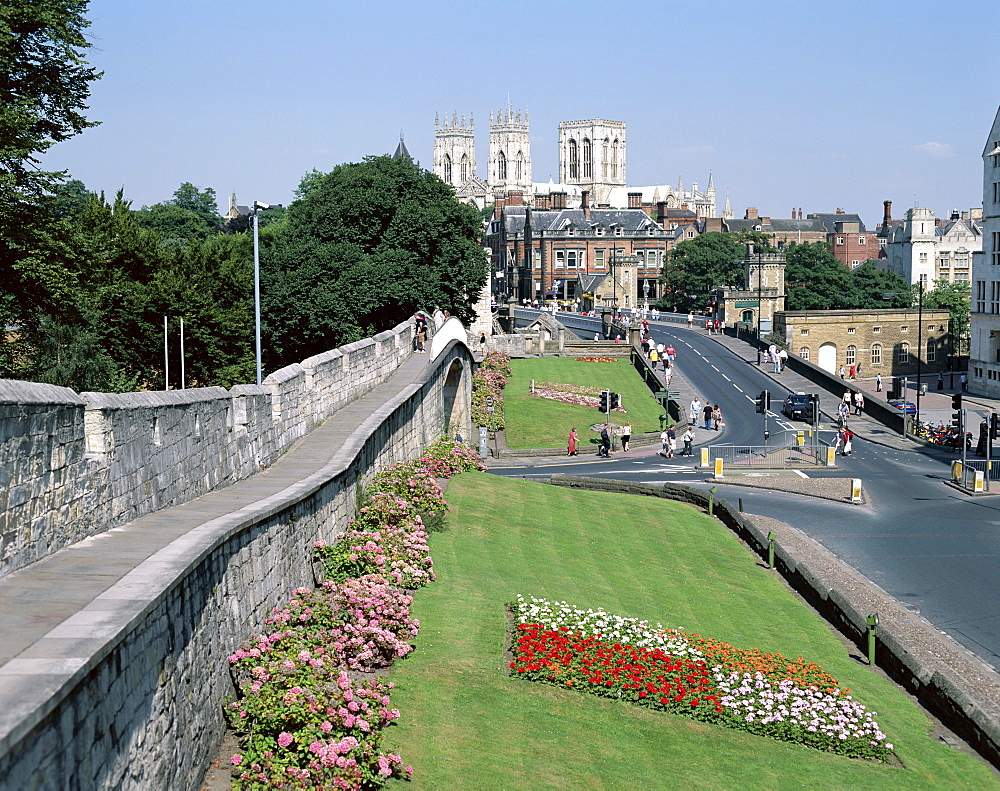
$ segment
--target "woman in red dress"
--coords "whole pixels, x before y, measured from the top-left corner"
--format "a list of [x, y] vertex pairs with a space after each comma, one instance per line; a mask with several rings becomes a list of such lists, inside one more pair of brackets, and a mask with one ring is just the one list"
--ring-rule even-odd
[[576, 447], [577, 439], [575, 428], [571, 428], [571, 430], [568, 441], [568, 455], [573, 456], [577, 455], [577, 451]]

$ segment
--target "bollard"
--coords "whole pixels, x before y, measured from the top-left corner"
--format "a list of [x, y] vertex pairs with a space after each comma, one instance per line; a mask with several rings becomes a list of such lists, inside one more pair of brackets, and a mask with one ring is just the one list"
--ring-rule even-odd
[[714, 501], [714, 495], [718, 489], [716, 487], [712, 487], [709, 489], [708, 508], [708, 515], [713, 517]]
[[875, 655], [876, 635], [879, 618], [877, 613], [872, 613], [867, 616], [868, 636], [868, 663], [871, 667], [875, 665]]
[[804, 446], [805, 442], [805, 435], [803, 431], [798, 431], [796, 434], [796, 442], [798, 447]]
[[715, 458], [715, 468], [714, 477], [719, 478], [723, 477], [723, 469], [724, 463], [722, 458]]
[[835, 455], [835, 447], [827, 447], [827, 455], [826, 466], [831, 467], [836, 466]]
[[852, 479], [852, 484], [851, 503], [862, 503], [862, 483], [860, 479]]
[[705, 468], [709, 467], [709, 453], [708, 448], [700, 448], [701, 462], [701, 467]]
[[774, 559], [774, 541], [778, 535], [774, 532], [770, 530], [767, 537], [768, 541], [768, 568], [773, 569], [775, 568]]
[[984, 487], [985, 477], [984, 472], [980, 470], [975, 470], [975, 476], [973, 492], [980, 493], [984, 491]]
[[953, 472], [953, 479], [959, 482], [961, 482], [963, 478], [963, 465], [961, 461], [957, 460], [952, 462]]
[[743, 498], [739, 496], [738, 501], [738, 509], [739, 513], [743, 513], [744, 511], [743, 502]]

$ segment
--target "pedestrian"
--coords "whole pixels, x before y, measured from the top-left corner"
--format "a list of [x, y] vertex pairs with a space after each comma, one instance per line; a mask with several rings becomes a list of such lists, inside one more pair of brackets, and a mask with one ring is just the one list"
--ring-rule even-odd
[[689, 312], [687, 319], [687, 323], [690, 330], [693, 326], [693, 313]]
[[626, 422], [621, 430], [621, 436], [622, 452], [628, 452], [632, 429], [630, 423]]
[[849, 390], [845, 390], [842, 400], [845, 403], [850, 406], [853, 400], [853, 393]]
[[780, 373], [780, 356], [776, 348], [771, 354], [771, 358], [773, 366], [773, 373]]
[[702, 404], [699, 398], [696, 395], [689, 406], [689, 425], [695, 425], [702, 408]]
[[577, 456], [577, 436], [575, 428], [571, 428], [568, 440], [568, 456]]
[[843, 365], [841, 365], [839, 369], [839, 375], [841, 379], [845, 379], [845, 369]]
[[715, 431], [719, 431], [724, 426], [724, 422], [719, 404], [715, 404], [712, 413], [712, 418]]
[[788, 353], [786, 349], [783, 348], [778, 351], [779, 363], [779, 373], [783, 371], [787, 363], [788, 357]]
[[649, 342], [646, 338], [642, 338], [640, 344], [643, 354], [648, 356], [650, 351], [650, 347]]
[[664, 360], [664, 377], [666, 386], [669, 387], [672, 377], [673, 373], [673, 369], [669, 365], [667, 360]]
[[882, 392], [882, 382], [880, 374], [877, 374], [875, 379], [876, 385], [876, 392]]
[[599, 342], [600, 338], [598, 333], [595, 332], [594, 339], [593, 337], [594, 342]]
[[607, 422], [602, 428], [601, 433], [601, 444], [599, 448], [599, 456], [609, 457], [611, 452], [611, 437], [610, 426]]
[[845, 426], [843, 433], [843, 456], [852, 456], [852, 442], [854, 434]]
[[414, 336], [415, 350], [418, 353], [425, 353], [425, 347], [427, 328], [427, 319], [419, 310], [414, 313], [415, 332]]
[[719, 319], [715, 319], [713, 323], [714, 334], [721, 334], [721, 323]]
[[676, 442], [676, 434], [674, 429], [671, 425], [667, 431], [668, 442], [667, 451], [667, 458], [675, 458]]
[[864, 378], [863, 377], [862, 371], [862, 367], [861, 363], [857, 363], [857, 368], [856, 370], [858, 379]]
[[943, 390], [944, 383], [943, 374], [942, 372], [939, 372], [937, 376], [937, 390], [939, 391]]
[[965, 373], [961, 373], [960, 380], [961, 391], [965, 392], [968, 390], [967, 383], [967, 377]]
[[693, 447], [692, 447], [694, 436], [693, 430], [689, 425], [682, 436], [682, 440], [684, 443], [684, 447], [681, 456], [693, 456]]
[[481, 332], [480, 339], [479, 338], [480, 352], [485, 353], [487, 341], [486, 337], [485, 332]]
[[665, 349], [664, 344], [660, 343], [656, 344], [656, 349], [659, 356], [662, 357], [664, 356], [664, 351]]
[[864, 397], [860, 389], [855, 392], [854, 397], [854, 405], [855, 415], [861, 416], [864, 406]]
[[846, 428], [850, 411], [848, 404], [842, 401], [838, 406], [838, 422], [841, 428]]
[[836, 455], [843, 442], [843, 435], [844, 429], [842, 426], [836, 433], [835, 437], [834, 452]]
[[613, 341], [617, 344], [621, 342], [621, 336], [619, 333], [617, 336], [616, 334], [615, 341]]
[[669, 439], [668, 430], [664, 429], [661, 433], [660, 437], [661, 445], [661, 454], [665, 457], [667, 457], [669, 446]]
[[856, 365], [852, 364], [849, 369], [849, 377], [851, 380], [855, 380], [857, 375]]
[[703, 408], [703, 415], [704, 427], [707, 431], [712, 428], [713, 411], [713, 407], [710, 403], [706, 403]]
[[436, 332], [443, 324], [444, 322], [444, 315], [440, 307], [436, 306], [432, 314], [433, 324]]
[[667, 357], [672, 365], [676, 358], [676, 351], [672, 344], [669, 344], [666, 349]]
[[712, 330], [712, 320], [710, 319], [706, 319], [705, 324], [705, 328], [708, 333], [711, 334]]
[[649, 352], [649, 359], [654, 370], [655, 370], [656, 364], [659, 358], [656, 349], [652, 348]]

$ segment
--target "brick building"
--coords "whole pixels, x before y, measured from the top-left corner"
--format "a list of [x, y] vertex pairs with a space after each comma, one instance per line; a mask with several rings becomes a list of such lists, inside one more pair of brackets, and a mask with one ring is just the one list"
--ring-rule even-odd
[[949, 314], [948, 310], [924, 309], [921, 323], [919, 311], [915, 309], [815, 311], [783, 311], [775, 315], [775, 333], [786, 340], [788, 350], [832, 373], [838, 373], [840, 366], [861, 365], [864, 377], [915, 375], [917, 368], [917, 354], [922, 353], [921, 365], [924, 373], [946, 370], [949, 353]]

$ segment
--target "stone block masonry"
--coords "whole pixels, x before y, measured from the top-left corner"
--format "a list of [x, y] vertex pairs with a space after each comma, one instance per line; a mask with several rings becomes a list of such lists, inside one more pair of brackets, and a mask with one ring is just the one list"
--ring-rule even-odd
[[[463, 341], [452, 341], [435, 357], [411, 354], [405, 332], [359, 349], [344, 348], [280, 373], [262, 387], [238, 387], [229, 392], [234, 434], [246, 426], [246, 455], [284, 452], [267, 470], [175, 506], [148, 513], [118, 527], [104, 531], [0, 579], [0, 702], [0, 789], [197, 789], [225, 728], [221, 700], [234, 691], [226, 660], [244, 637], [262, 629], [264, 618], [298, 586], [314, 584], [309, 556], [315, 540], [334, 541], [355, 512], [357, 494], [380, 466], [415, 457], [449, 425], [467, 434], [473, 355]], [[137, 424], [152, 435], [151, 418], [180, 414], [177, 425], [161, 420], [160, 447], [188, 447], [180, 435], [182, 425], [192, 432], [199, 414], [201, 430], [226, 419], [227, 399], [214, 392], [196, 395], [197, 415], [184, 415], [180, 405], [132, 422], [102, 405], [105, 423], [96, 436], [110, 437], [111, 448], [129, 456], [127, 431]], [[401, 360], [387, 381], [370, 388], [362, 380], [384, 379], [388, 349], [401, 349]], [[69, 415], [82, 421], [82, 405], [57, 391]], [[189, 460], [188, 467], [211, 479], [211, 465]], [[328, 393], [325, 408], [310, 406], [319, 391]], [[333, 415], [309, 433], [319, 414]], [[368, 392], [349, 401], [351, 386]], [[291, 448], [281, 430], [299, 437]], [[363, 369], [356, 376], [348, 363], [353, 358]], [[271, 436], [253, 446], [265, 426]], [[338, 382], [337, 370], [351, 382]]]
[[258, 385], [119, 394], [83, 393], [49, 385], [0, 379], [0, 577], [72, 544], [155, 511], [188, 501], [259, 473], [326, 417], [375, 388], [395, 371], [412, 350], [412, 325], [406, 322], [390, 330], [277, 370]]

